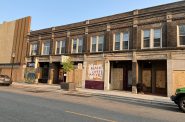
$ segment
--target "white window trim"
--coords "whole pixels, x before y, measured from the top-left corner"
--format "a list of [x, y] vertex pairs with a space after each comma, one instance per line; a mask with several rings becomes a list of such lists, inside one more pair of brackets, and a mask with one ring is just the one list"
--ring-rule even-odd
[[[37, 45], [37, 51], [38, 49], [38, 44], [37, 43], [30, 43], [30, 50], [29, 55], [31, 56], [35, 56], [33, 55], [32, 54], [32, 46], [35, 44]], [[36, 53], [36, 55], [37, 55], [37, 54]]]
[[[141, 49], [147, 49], [158, 48], [162, 48], [162, 39], [163, 41], [162, 36], [162, 28], [157, 28], [160, 29], [161, 33], [160, 34], [160, 46], [158, 47], [154, 47], [154, 30], [158, 29], [156, 28], [154, 29], [145, 29], [141, 31]], [[144, 41], [144, 30], [149, 30], [150, 32], [150, 41], [149, 44], [150, 42], [150, 47], [143, 47]]]
[[[82, 53], [84, 51], [82, 50], [82, 52], [78, 52], [79, 42], [80, 38], [83, 38], [82, 39], [82, 47], [83, 49], [83, 42], [84, 44], [83, 39], [84, 38], [80, 37], [79, 38], [73, 38], [72, 41], [71, 49], [71, 53], [75, 54], [76, 53]], [[73, 45], [74, 39], [78, 40], [77, 41], [76, 46], [76, 52], [73, 52]]]
[[[95, 53], [93, 52], [92, 51], [92, 45], [93, 37], [96, 37], [96, 51], [94, 52], [103, 52], [104, 49], [104, 45], [105, 41], [104, 43], [105, 39], [104, 35], [97, 35], [95, 36], [91, 36], [90, 47], [90, 52]], [[102, 36], [103, 36], [104, 40], [103, 41], [103, 50], [102, 51], [98, 51], [99, 46], [98, 48], [99, 44], [99, 37]]]
[[[63, 47], [62, 42], [65, 41], [66, 44], [66, 41], [65, 40], [58, 40], [54, 43], [56, 44], [55, 47], [55, 54], [57, 55], [62, 54], [64, 53], [61, 53], [62, 47], [62, 45]], [[58, 44], [60, 45], [59, 48], [59, 53], [57, 54], [57, 45], [58, 47], [57, 42], [61, 42]]]
[[[43, 42], [42, 43], [42, 55], [49, 55], [50, 54], [50, 50], [49, 49], [49, 54], [44, 54], [44, 43], [49, 42], [51, 44], [50, 40], [48, 40]], [[51, 46], [50, 47], [51, 49]]]
[[113, 51], [120, 51], [125, 50], [129, 50], [129, 46], [130, 38], [128, 37], [128, 49], [123, 49], [123, 45], [124, 37], [123, 39], [124, 33], [128, 32], [128, 36], [131, 36], [130, 35], [129, 31], [124, 31], [126, 32], [119, 32], [120, 34], [120, 49], [119, 50], [115, 50], [116, 34], [117, 32], [113, 34]]
[[179, 27], [181, 25], [177, 25], [177, 47], [185, 47], [185, 45], [180, 45], [180, 39], [179, 36], [180, 38]]

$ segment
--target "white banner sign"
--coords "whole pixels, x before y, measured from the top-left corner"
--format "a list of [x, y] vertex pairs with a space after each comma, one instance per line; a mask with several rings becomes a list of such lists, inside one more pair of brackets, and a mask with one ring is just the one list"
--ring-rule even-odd
[[89, 64], [88, 75], [90, 79], [101, 79], [102, 81], [103, 77], [103, 68], [102, 64], [97, 65], [91, 64]]

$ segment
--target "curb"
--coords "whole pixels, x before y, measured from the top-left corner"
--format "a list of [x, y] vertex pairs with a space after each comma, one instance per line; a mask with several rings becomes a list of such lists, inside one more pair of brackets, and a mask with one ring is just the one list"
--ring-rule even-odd
[[78, 94], [82, 95], [82, 94], [86, 96], [90, 96], [94, 97], [93, 96], [106, 99], [108, 100], [112, 100], [120, 102], [128, 102], [144, 104], [157, 105], [164, 106], [175, 107], [177, 106], [173, 103], [175, 102], [173, 102], [169, 100], [170, 101], [160, 100], [155, 100], [147, 99], [137, 98], [124, 96], [112, 95], [100, 93], [96, 93], [86, 92], [77, 91], [72, 93], [69, 92], [69, 94]]

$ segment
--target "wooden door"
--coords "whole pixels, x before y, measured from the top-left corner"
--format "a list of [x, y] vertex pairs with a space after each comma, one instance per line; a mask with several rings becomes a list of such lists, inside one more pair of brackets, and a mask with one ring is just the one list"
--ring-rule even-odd
[[145, 92], [151, 92], [151, 82], [152, 76], [151, 69], [144, 69], [142, 72], [142, 76], [143, 90]]
[[156, 86], [155, 90], [156, 88], [156, 93], [162, 94], [166, 94], [167, 92], [166, 83], [167, 85], [166, 76], [166, 71], [164, 70], [156, 70], [156, 81], [155, 88]]
[[112, 88], [114, 90], [123, 90], [123, 68], [113, 68], [112, 71], [112, 80], [111, 78]]

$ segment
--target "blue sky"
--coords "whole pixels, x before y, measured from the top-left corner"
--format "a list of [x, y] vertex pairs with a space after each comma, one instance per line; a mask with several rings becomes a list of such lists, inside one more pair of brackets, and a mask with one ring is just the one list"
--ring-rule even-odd
[[136, 9], [144, 8], [162, 4], [178, 1], [176, 0], [0, 0], [1, 1], [0, 14], [0, 24], [4, 21], [9, 21], [13, 20], [27, 16], [31, 16], [32, 18], [31, 26], [31, 30], [35, 30], [42, 29], [50, 27], [63, 25], [86, 20], [116, 14], [125, 12], [130, 11]]

